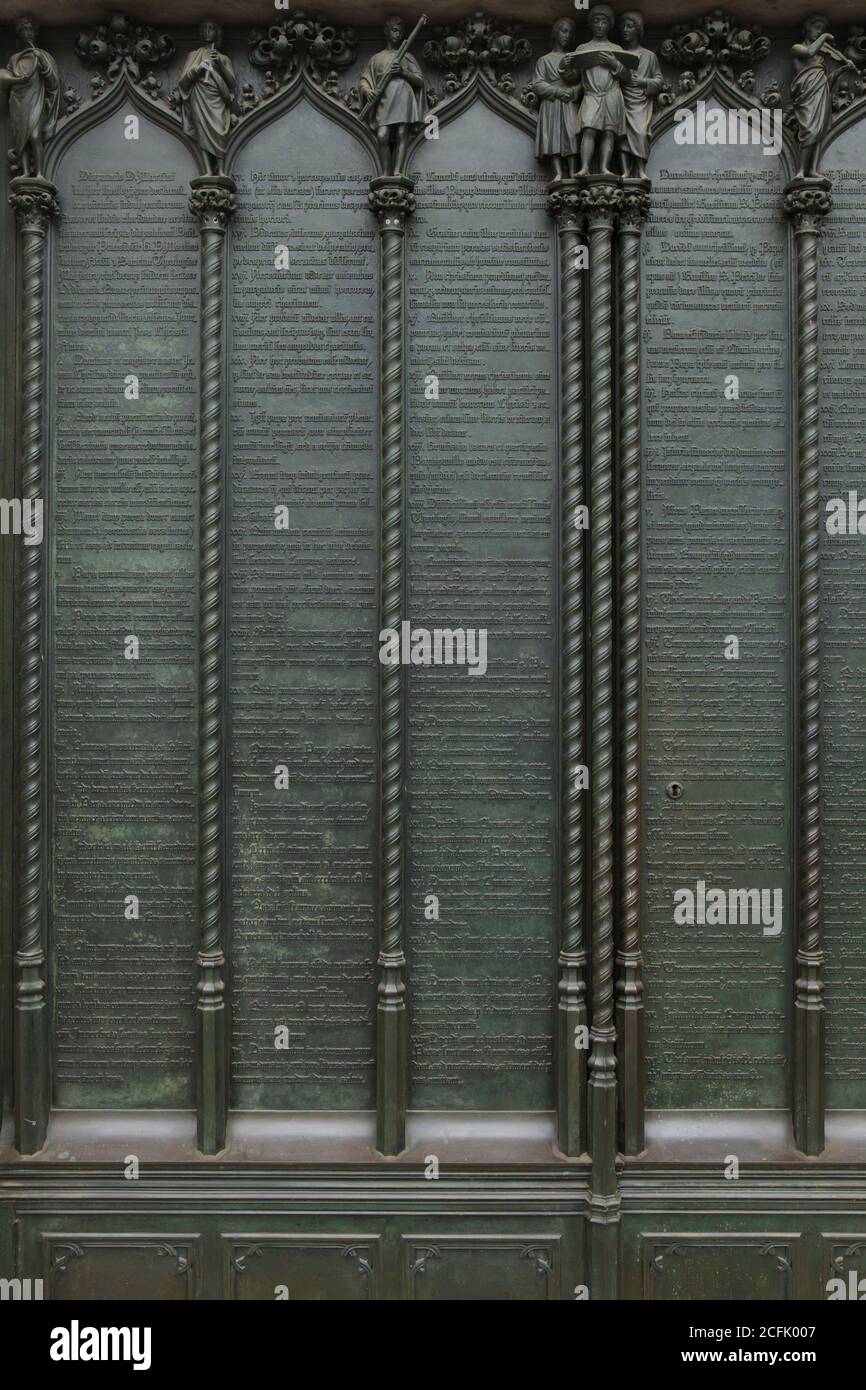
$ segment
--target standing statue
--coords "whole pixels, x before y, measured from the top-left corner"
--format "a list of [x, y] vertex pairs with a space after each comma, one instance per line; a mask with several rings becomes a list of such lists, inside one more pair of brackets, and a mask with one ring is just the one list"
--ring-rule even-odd
[[45, 51], [36, 46], [38, 31], [36, 23], [31, 16], [24, 16], [15, 23], [15, 35], [22, 45], [22, 49], [11, 57], [6, 68], [0, 69], [0, 91], [9, 91], [9, 113], [13, 151], [24, 175], [39, 178], [43, 177], [43, 154], [45, 141], [53, 134], [59, 114], [61, 90], [60, 74], [54, 59]]
[[576, 174], [579, 139], [576, 103], [580, 94], [580, 87], [565, 81], [560, 71], [564, 56], [572, 49], [576, 38], [576, 26], [573, 20], [565, 18], [554, 24], [551, 36], [552, 50], [537, 61], [531, 88], [539, 101], [536, 135], [536, 155], [539, 159], [549, 157], [554, 171], [554, 181], [561, 181], [567, 175], [573, 178]]
[[183, 129], [195, 140], [203, 154], [209, 175], [223, 175], [226, 144], [230, 128], [232, 111], [238, 110], [236, 91], [237, 84], [232, 62], [219, 48], [222, 41], [222, 29], [216, 22], [206, 19], [201, 23], [199, 32], [203, 45], [188, 56], [178, 83], [182, 104]]
[[375, 126], [385, 174], [402, 175], [404, 171], [409, 134], [423, 126], [427, 111], [424, 81], [420, 67], [412, 55], [406, 52], [398, 63], [398, 53], [407, 35], [406, 23], [398, 16], [391, 16], [385, 21], [384, 32], [387, 48], [376, 54], [370, 59], [360, 80], [360, 89], [370, 106], [370, 119]]
[[790, 90], [795, 115], [799, 124], [800, 162], [797, 178], [819, 177], [818, 163], [821, 143], [832, 116], [831, 83], [825, 60], [829, 59], [845, 68], [859, 72], [857, 65], [833, 47], [833, 35], [827, 31], [827, 17], [817, 13], [804, 21], [804, 40], [792, 47], [795, 71]]
[[[579, 176], [584, 177], [596, 172], [610, 176], [614, 175], [611, 164], [615, 141], [626, 133], [625, 105], [619, 79], [633, 59], [627, 64], [619, 60], [625, 55], [625, 50], [607, 38], [615, 22], [614, 12], [608, 4], [596, 4], [589, 10], [589, 24], [593, 37], [566, 57], [560, 69], [562, 76], [568, 81], [581, 80], [584, 94], [578, 113], [578, 121], [581, 133]], [[598, 150], [598, 170], [593, 169]]]
[[638, 11], [629, 11], [620, 16], [619, 27], [625, 51], [639, 56], [638, 68], [628, 73], [622, 89], [625, 107], [626, 131], [619, 141], [623, 177], [643, 179], [650, 150], [650, 136], [656, 97], [665, 85], [660, 65], [655, 53], [642, 46], [645, 25], [643, 17]]

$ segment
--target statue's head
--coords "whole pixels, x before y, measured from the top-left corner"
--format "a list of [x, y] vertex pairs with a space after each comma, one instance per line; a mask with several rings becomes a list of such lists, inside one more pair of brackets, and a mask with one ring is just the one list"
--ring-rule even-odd
[[199, 31], [200, 37], [203, 42], [207, 44], [211, 43], [219, 47], [222, 42], [222, 26], [211, 18], [206, 18], [201, 21]]
[[822, 34], [829, 31], [829, 22], [826, 15], [819, 13], [815, 13], [804, 20], [804, 34], [808, 42], [813, 42]]
[[564, 18], [557, 21], [552, 27], [552, 42], [565, 50], [573, 48], [575, 44], [577, 31], [575, 22], [569, 18]]
[[623, 13], [619, 21], [619, 30], [626, 44], [642, 41], [645, 27], [642, 13], [635, 11], [629, 11]]
[[38, 33], [38, 26], [33, 16], [26, 14], [18, 19], [15, 24], [15, 32], [17, 39], [26, 45], [35, 44]]
[[406, 22], [398, 15], [391, 15], [386, 18], [384, 26], [384, 32], [387, 42], [396, 48], [402, 43], [406, 36]]
[[588, 17], [590, 29], [594, 37], [598, 39], [603, 39], [607, 37], [615, 22], [615, 15], [612, 7], [606, 4], [597, 4], [590, 9]]

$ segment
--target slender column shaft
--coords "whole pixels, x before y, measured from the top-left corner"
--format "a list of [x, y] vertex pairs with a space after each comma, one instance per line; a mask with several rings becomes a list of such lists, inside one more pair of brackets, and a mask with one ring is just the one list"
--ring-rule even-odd
[[615, 1165], [616, 1143], [616, 1081], [614, 995], [614, 593], [612, 259], [613, 225], [620, 198], [619, 181], [602, 175], [585, 180], [590, 261], [590, 370], [591, 620], [590, 665], [592, 997], [591, 1055], [589, 1064], [590, 1140], [592, 1159], [591, 1238], [592, 1298], [613, 1299], [617, 1293], [619, 1199]]
[[201, 237], [201, 325], [199, 696], [199, 804], [198, 881], [199, 936], [196, 1023], [197, 1143], [201, 1153], [214, 1154], [225, 1146], [228, 1106], [228, 1029], [225, 990], [225, 908], [223, 887], [225, 844], [224, 742], [225, 738], [225, 597], [224, 589], [225, 503], [223, 416], [223, 339], [225, 235], [229, 218], [235, 209], [235, 184], [225, 176], [203, 176], [192, 181], [190, 209], [199, 220]]
[[[377, 1149], [386, 1156], [398, 1155], [404, 1147], [408, 1090], [405, 961], [405, 686], [402, 666], [380, 664], [379, 713], [379, 933], [377, 1025]], [[380, 385], [381, 406], [380, 547], [379, 626], [399, 631], [405, 616], [406, 596], [404, 516], [405, 479], [404, 286], [405, 221], [414, 209], [413, 182], [405, 176], [383, 176], [370, 181], [370, 206], [379, 219], [381, 255]]]
[[794, 1013], [794, 1135], [799, 1150], [817, 1156], [824, 1147], [825, 1030], [822, 973], [824, 959], [822, 909], [820, 783], [821, 704], [819, 352], [818, 291], [818, 251], [821, 223], [832, 207], [830, 180], [819, 177], [793, 180], [786, 191], [785, 208], [793, 223], [797, 247], [798, 473], [798, 521], [797, 538], [799, 581], [798, 652], [798, 925]]
[[577, 259], [583, 248], [583, 209], [577, 184], [558, 184], [552, 190], [548, 205], [558, 227], [560, 270], [560, 591], [561, 855], [561, 912], [556, 1043], [557, 1144], [560, 1151], [571, 1158], [582, 1154], [587, 1148], [586, 1105], [586, 955], [584, 941], [586, 787], [578, 786], [579, 770], [585, 763], [585, 531], [579, 524], [579, 510], [585, 505], [584, 466], [584, 281], [587, 273]]
[[[42, 545], [19, 545], [16, 588], [17, 690], [17, 873], [15, 906], [14, 1009], [15, 1145], [21, 1153], [30, 1154], [42, 1149], [47, 1133], [51, 1101], [50, 1014], [47, 987], [46, 841], [44, 790], [45, 755], [44, 564]], [[10, 201], [16, 212], [20, 237], [22, 276], [20, 305], [22, 349], [19, 486], [22, 502], [45, 499], [45, 327], [44, 310], [47, 231], [51, 220], [59, 214], [56, 188], [42, 178], [21, 176], [11, 181]]]
[[644, 1015], [642, 974], [640, 896], [641, 844], [641, 446], [640, 271], [641, 227], [648, 211], [649, 181], [625, 179], [618, 228], [619, 276], [619, 559], [618, 566], [619, 612], [620, 767], [619, 774], [619, 946], [617, 958], [616, 1022], [619, 1093], [619, 1135], [624, 1153], [639, 1154], [645, 1143], [644, 1096]]

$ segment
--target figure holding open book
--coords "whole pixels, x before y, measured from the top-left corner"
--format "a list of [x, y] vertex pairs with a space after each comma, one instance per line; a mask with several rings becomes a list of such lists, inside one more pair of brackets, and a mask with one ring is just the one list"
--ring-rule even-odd
[[626, 132], [627, 126], [625, 105], [619, 79], [628, 68], [637, 67], [638, 59], [608, 38], [616, 18], [613, 10], [608, 4], [596, 4], [589, 12], [589, 23], [592, 37], [565, 58], [560, 71], [567, 82], [582, 82], [583, 97], [578, 113], [578, 124], [581, 132], [579, 177], [586, 177], [593, 173], [616, 176], [611, 166], [615, 144]]

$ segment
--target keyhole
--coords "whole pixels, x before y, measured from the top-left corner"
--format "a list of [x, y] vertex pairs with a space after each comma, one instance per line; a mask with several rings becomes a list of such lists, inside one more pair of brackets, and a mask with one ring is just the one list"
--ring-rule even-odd
[[670, 800], [678, 800], [682, 798], [684, 791], [683, 785], [680, 782], [674, 781], [669, 783], [666, 789], [666, 794]]

